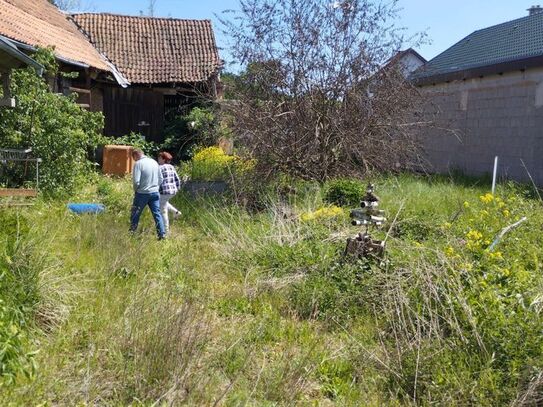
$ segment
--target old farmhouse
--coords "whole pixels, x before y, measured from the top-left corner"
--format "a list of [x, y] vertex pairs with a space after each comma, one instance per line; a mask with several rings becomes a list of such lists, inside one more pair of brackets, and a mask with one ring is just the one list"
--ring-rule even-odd
[[460, 170], [468, 174], [479, 175], [491, 172], [495, 155], [499, 157], [500, 175], [525, 182], [532, 177], [538, 184], [543, 185], [543, 74], [543, 9], [538, 6], [530, 8], [528, 16], [474, 32], [431, 60], [413, 75], [414, 82], [431, 97], [430, 111], [436, 112], [437, 124], [425, 134], [423, 140], [428, 159], [434, 171], [442, 172]]
[[199, 97], [216, 98], [221, 64], [210, 20], [189, 20], [126, 16], [106, 14], [84, 14], [66, 15], [46, 0], [0, 0], [0, 35], [13, 43], [23, 52], [32, 52], [38, 47], [53, 47], [62, 72], [78, 72], [77, 78], [73, 79], [62, 76], [48, 78], [53, 91], [66, 94], [78, 93], [78, 102], [83, 108], [103, 112], [105, 117], [105, 134], [109, 136], [120, 136], [133, 132], [143, 134], [148, 140], [161, 141], [166, 116], [170, 114], [184, 114]]
[[173, 113], [183, 114], [200, 97], [216, 98], [221, 63], [210, 20], [186, 20], [128, 16], [105, 14], [76, 14], [71, 17], [77, 25], [101, 54], [116, 67], [126, 81], [127, 89], [111, 84], [102, 87], [100, 97], [106, 120], [105, 133], [112, 136], [121, 136], [132, 131], [143, 134], [150, 140], [159, 141], [166, 117]]

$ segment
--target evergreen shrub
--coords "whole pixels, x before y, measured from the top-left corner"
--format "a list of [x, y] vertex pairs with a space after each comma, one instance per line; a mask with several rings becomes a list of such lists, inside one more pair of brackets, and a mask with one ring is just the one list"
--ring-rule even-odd
[[365, 193], [365, 185], [360, 181], [352, 179], [337, 179], [328, 183], [323, 201], [333, 205], [353, 207], [357, 207]]

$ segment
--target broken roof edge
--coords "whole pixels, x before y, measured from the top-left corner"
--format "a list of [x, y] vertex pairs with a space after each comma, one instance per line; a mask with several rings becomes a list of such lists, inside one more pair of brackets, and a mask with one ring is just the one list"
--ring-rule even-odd
[[122, 88], [126, 88], [131, 85], [130, 81], [123, 76], [121, 72], [117, 69], [113, 63], [109, 61], [107, 61], [107, 65], [109, 66], [114, 77], [117, 82]]
[[39, 76], [42, 76], [45, 69], [42, 65], [18, 49], [15, 43], [7, 37], [0, 35], [0, 49], [4, 51], [16, 59], [29, 66], [32, 66], [36, 71]]
[[[115, 65], [107, 56], [107, 55], [94, 44], [89, 35], [73, 17], [72, 18], [73, 14], [66, 14], [68, 20], [70, 20], [85, 37], [91, 46], [97, 51], [101, 58], [105, 61], [106, 65], [110, 68], [112, 74], [119, 85], [123, 88], [127, 88], [131, 84], [128, 80], [119, 70]], [[83, 14], [90, 14], [88, 13], [80, 13]]]

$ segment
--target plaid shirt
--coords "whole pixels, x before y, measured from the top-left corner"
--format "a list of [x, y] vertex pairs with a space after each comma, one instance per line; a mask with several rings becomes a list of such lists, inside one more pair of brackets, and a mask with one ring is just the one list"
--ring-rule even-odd
[[160, 165], [160, 170], [162, 174], [163, 180], [161, 186], [160, 184], [159, 193], [162, 195], [175, 195], [181, 187], [181, 183], [177, 173], [173, 165], [168, 164]]

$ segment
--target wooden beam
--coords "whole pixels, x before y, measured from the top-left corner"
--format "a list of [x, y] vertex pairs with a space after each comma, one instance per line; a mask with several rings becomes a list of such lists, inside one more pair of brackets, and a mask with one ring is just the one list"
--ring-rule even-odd
[[6, 99], [10, 98], [10, 73], [8, 72], [2, 72], [1, 77], [2, 75], [2, 82], [3, 98]]
[[25, 189], [7, 188], [3, 188], [1, 189], [0, 190], [0, 197], [36, 197], [38, 193], [37, 190], [33, 189]]
[[86, 89], [74, 87], [70, 86], [69, 89], [70, 91], [75, 92], [79, 94], [90, 94], [91, 92], [91, 90], [90, 89]]
[[29, 207], [34, 205], [34, 202], [8, 202], [4, 203], [0, 203], [0, 207]]

